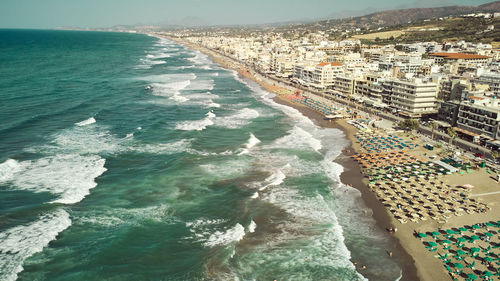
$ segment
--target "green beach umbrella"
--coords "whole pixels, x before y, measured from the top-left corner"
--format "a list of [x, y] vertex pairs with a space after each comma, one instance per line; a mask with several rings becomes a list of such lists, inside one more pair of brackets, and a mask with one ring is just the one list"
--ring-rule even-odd
[[485, 257], [484, 260], [490, 262], [492, 262], [494, 260], [490, 257]]
[[446, 233], [451, 234], [455, 234], [455, 231], [454, 231], [450, 229], [446, 230]]
[[439, 246], [438, 245], [438, 244], [432, 241], [428, 243], [430, 244], [429, 245], [433, 247]]
[[484, 234], [487, 235], [485, 236], [493, 237], [493, 234], [488, 232]]
[[480, 252], [480, 248], [471, 248], [470, 251], [474, 253]]
[[476, 224], [471, 227], [475, 229], [479, 229], [482, 228], [478, 225]]
[[486, 225], [492, 227], [497, 226], [495, 224], [488, 222], [487, 221]]
[[418, 235], [420, 238], [424, 238], [427, 237], [427, 234], [423, 233], [419, 233]]
[[451, 241], [449, 240], [443, 240], [442, 243], [449, 244], [451, 244]]
[[464, 227], [460, 227], [459, 230], [462, 231], [466, 231], [468, 230]]
[[475, 240], [480, 240], [480, 238], [478, 236], [474, 235], [470, 237], [472, 238], [470, 239]]
[[478, 276], [474, 274], [470, 273], [472, 274], [468, 274], [468, 278], [472, 280], [474, 280], [478, 279]]
[[456, 239], [458, 240], [458, 241], [463, 243], [464, 242], [468, 241], [467, 240], [467, 239], [463, 237], [460, 237]]
[[455, 268], [462, 269], [465, 267], [460, 263], [456, 263], [454, 264]]
[[432, 234], [434, 236], [438, 236], [441, 234], [439, 232], [435, 231], [433, 231]]
[[483, 271], [483, 276], [487, 276], [490, 277], [494, 275], [493, 273], [489, 271], [485, 271], [484, 273]]
[[462, 250], [458, 250], [457, 253], [460, 255], [465, 255], [466, 253], [466, 252]]

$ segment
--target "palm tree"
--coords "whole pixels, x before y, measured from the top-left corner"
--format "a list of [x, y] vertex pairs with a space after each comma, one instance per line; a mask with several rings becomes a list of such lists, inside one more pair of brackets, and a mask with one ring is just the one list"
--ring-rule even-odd
[[449, 145], [453, 144], [452, 143], [452, 141], [457, 135], [457, 134], [454, 128], [453, 127], [449, 127], [447, 132], [449, 137], [450, 137], [449, 140]]
[[434, 136], [435, 128], [436, 130], [439, 126], [436, 122], [432, 122], [430, 125], [431, 131], [432, 129], [431, 134], [431, 139], [434, 140]]
[[493, 150], [491, 153], [491, 158], [492, 156], [493, 160], [496, 160], [498, 157], [499, 156], [499, 152], [497, 150]]

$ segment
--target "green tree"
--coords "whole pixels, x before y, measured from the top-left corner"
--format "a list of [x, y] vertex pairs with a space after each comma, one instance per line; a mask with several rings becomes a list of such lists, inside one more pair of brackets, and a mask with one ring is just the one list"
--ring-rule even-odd
[[497, 150], [493, 150], [491, 153], [491, 158], [492, 156], [493, 160], [496, 160], [499, 156], [499, 152]]
[[415, 130], [419, 128], [419, 124], [418, 120], [414, 119], [406, 119], [403, 121], [399, 122], [398, 126], [404, 130], [406, 131], [410, 131]]
[[434, 134], [435, 130], [440, 126], [435, 122], [431, 122], [430, 127], [432, 131], [431, 132], [431, 139], [434, 140]]
[[451, 145], [453, 140], [457, 135], [457, 133], [453, 127], [449, 127], [447, 132], [449, 137], [450, 137], [449, 140], [449, 144]]

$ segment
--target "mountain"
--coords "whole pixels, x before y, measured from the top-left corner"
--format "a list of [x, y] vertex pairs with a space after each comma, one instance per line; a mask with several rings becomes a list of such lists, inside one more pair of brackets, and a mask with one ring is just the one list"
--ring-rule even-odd
[[360, 20], [364, 22], [369, 22], [378, 23], [384, 26], [396, 25], [428, 19], [467, 14], [473, 13], [490, 12], [500, 12], [500, 1], [496, 1], [478, 6], [452, 6], [428, 8], [415, 8], [383, 11], [374, 13], [359, 17]]

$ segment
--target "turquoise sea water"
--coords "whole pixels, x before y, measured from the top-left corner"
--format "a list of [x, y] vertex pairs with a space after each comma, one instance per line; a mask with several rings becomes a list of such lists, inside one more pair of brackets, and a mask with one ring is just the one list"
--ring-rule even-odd
[[350, 260], [352, 252], [367, 264], [371, 275], [378, 280], [394, 280], [401, 274], [399, 269], [384, 253], [389, 239], [374, 227], [374, 220], [363, 215], [358, 192], [341, 184], [338, 177], [343, 168], [332, 161], [348, 143], [340, 130], [319, 128], [296, 110], [273, 102], [272, 96], [251, 82], [240, 79], [234, 72], [221, 68], [204, 55], [167, 40], [138, 34], [56, 31], [0, 30], [0, 237], [0, 280], [359, 280], [363, 280], [362, 271], [358, 272]]

